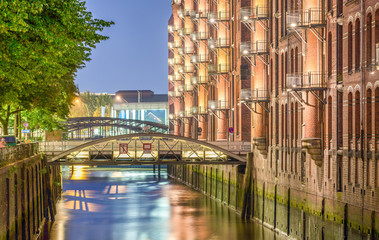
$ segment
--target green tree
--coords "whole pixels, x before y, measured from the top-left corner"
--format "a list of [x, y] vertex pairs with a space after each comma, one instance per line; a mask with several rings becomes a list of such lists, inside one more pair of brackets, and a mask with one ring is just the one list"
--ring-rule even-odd
[[11, 116], [22, 111], [36, 111], [60, 118], [67, 118], [69, 111], [69, 107], [77, 93], [77, 88], [74, 83], [74, 79], [76, 71], [85, 66], [85, 62], [90, 60], [91, 51], [97, 43], [108, 38], [97, 33], [114, 23], [93, 18], [91, 13], [86, 10], [85, 1], [75, 0], [10, 0], [0, 2], [0, 121], [5, 135], [8, 133], [8, 127]]

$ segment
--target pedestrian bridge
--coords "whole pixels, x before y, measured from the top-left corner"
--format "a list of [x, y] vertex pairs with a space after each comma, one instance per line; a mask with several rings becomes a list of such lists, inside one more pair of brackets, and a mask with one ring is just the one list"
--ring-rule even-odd
[[[126, 129], [129, 133], [150, 132], [157, 132], [164, 133], [168, 131], [168, 126], [166, 125], [154, 122], [138, 120], [134, 119], [127, 119], [104, 117], [81, 117], [77, 118], [69, 118], [65, 124], [68, 134], [69, 138], [93, 138], [95, 134], [93, 129], [98, 128], [99, 132], [102, 137], [119, 135], [119, 129]], [[82, 130], [87, 130], [85, 134], [82, 133]]]
[[116, 165], [131, 164], [135, 165], [148, 164], [225, 164], [245, 164], [246, 160], [245, 155], [237, 154], [230, 151], [220, 146], [206, 142], [180, 136], [158, 133], [136, 133], [109, 137], [80, 143], [68, 141], [60, 142], [44, 142], [40, 143], [40, 150], [46, 154], [51, 164], [70, 165]]

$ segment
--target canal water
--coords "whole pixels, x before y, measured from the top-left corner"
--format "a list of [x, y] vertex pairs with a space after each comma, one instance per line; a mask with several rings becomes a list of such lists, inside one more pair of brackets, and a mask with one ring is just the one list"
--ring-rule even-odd
[[63, 198], [58, 202], [56, 220], [51, 231], [51, 239], [58, 240], [68, 239], [77, 240], [114, 240], [209, 240], [225, 239], [229, 240], [240, 239], [281, 239], [271, 231], [254, 222], [243, 222], [235, 212], [222, 204], [174, 180], [168, 178], [164, 170], [159, 178], [152, 170], [130, 169], [120, 168], [102, 169], [83, 167], [75, 167], [73, 174], [68, 168], [63, 168]]

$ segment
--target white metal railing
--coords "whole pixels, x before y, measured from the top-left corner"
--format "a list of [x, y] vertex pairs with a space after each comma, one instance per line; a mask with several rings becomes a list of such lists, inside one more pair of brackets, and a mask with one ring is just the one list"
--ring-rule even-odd
[[224, 100], [208, 100], [208, 109], [215, 110], [225, 109], [229, 109], [229, 105], [228, 101]]
[[327, 75], [326, 73], [318, 72], [309, 72], [307, 73], [301, 73], [287, 74], [286, 79], [286, 87], [289, 89], [296, 89], [315, 88], [326, 88], [326, 83]]
[[241, 101], [269, 101], [269, 92], [268, 90], [254, 89], [241, 89], [241, 95], [240, 97]]
[[286, 27], [290, 29], [292, 28], [303, 27], [308, 27], [318, 25], [322, 25], [326, 24], [326, 18], [325, 13], [326, 12], [321, 9], [309, 9], [304, 11], [300, 10], [290, 11], [286, 13]]
[[208, 39], [208, 44], [209, 48], [213, 49], [214, 48], [229, 47], [230, 45], [230, 39], [226, 38], [220, 38], [216, 39]]
[[193, 85], [203, 84], [207, 84], [208, 82], [209, 77], [207, 76], [193, 76], [192, 78], [191, 76], [191, 81]]
[[191, 33], [191, 39], [194, 41], [203, 40], [207, 40], [209, 37], [209, 33], [207, 32], [193, 32], [195, 33]]
[[226, 73], [230, 71], [230, 66], [227, 64], [217, 64], [219, 65], [214, 64], [210, 64], [209, 66], [208, 64], [208, 72], [209, 74]]
[[267, 41], [259, 40], [255, 42], [241, 42], [240, 47], [240, 49], [241, 55], [260, 54], [268, 54], [269, 52], [269, 44]]
[[191, 56], [191, 62], [194, 63], [201, 63], [208, 62], [209, 60], [209, 56], [206, 54], [197, 54], [199, 55], [195, 55]]
[[230, 18], [229, 12], [227, 11], [220, 11], [218, 12], [210, 12], [207, 14], [208, 20], [210, 23], [214, 23], [220, 21], [228, 21]]
[[269, 17], [269, 8], [267, 7], [259, 7], [257, 6], [253, 8], [249, 7], [247, 7], [241, 8], [240, 13], [242, 23], [243, 22], [251, 22], [256, 19], [265, 19]]
[[168, 75], [168, 80], [171, 81], [180, 81], [184, 78], [180, 75], [178, 74], [172, 74]]

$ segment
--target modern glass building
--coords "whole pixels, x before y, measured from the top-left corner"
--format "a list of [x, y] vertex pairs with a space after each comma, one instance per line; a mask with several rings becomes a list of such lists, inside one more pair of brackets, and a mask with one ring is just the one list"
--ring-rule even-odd
[[111, 117], [118, 118], [128, 119], [132, 119], [155, 122], [167, 125], [169, 124], [168, 113], [168, 94], [154, 94], [154, 92], [150, 90], [121, 90], [115, 93], [113, 106], [111, 112]]

